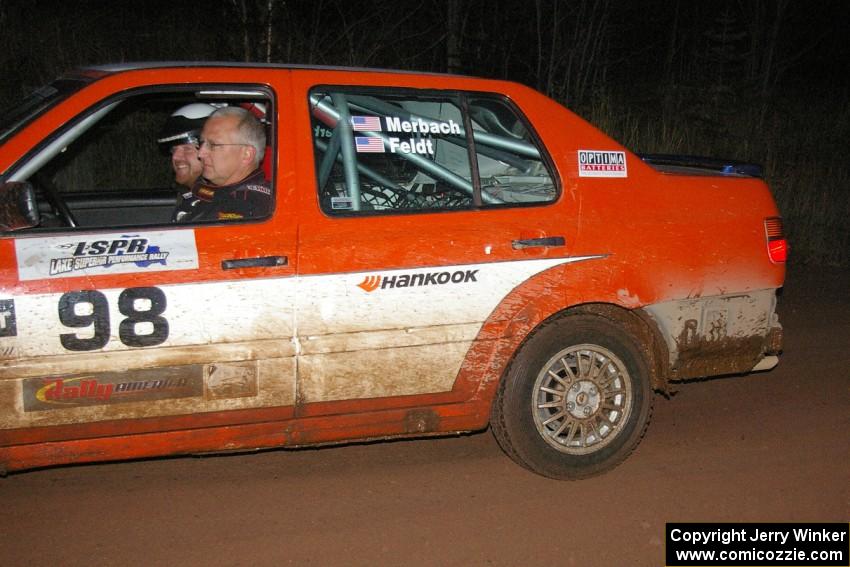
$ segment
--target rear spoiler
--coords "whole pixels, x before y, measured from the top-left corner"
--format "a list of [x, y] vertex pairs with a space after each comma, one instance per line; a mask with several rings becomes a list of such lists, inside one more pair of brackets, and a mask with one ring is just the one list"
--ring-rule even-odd
[[637, 154], [643, 161], [651, 165], [663, 165], [704, 168], [718, 171], [719, 173], [736, 174], [759, 178], [764, 178], [764, 171], [761, 165], [732, 160], [726, 160], [707, 157], [684, 155], [662, 154]]

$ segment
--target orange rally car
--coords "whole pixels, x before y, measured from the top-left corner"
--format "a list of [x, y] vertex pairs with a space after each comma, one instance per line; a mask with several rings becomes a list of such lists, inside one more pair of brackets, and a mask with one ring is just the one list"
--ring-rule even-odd
[[[689, 378], [769, 369], [777, 363], [783, 335], [775, 311], [777, 290], [783, 283], [787, 245], [775, 202], [755, 165], [673, 156], [637, 156], [552, 100], [519, 84], [459, 76], [354, 69], [224, 64], [148, 64], [89, 67], [59, 78], [0, 118], [0, 471], [104, 460], [457, 433], [491, 428], [506, 453], [519, 464], [548, 477], [574, 480], [617, 466], [636, 446], [648, 425], [654, 393]], [[168, 117], [188, 104], [247, 108], [262, 121], [267, 141], [262, 164], [274, 204], [267, 214], [173, 222], [181, 191], [156, 139]], [[223, 151], [226, 144], [197, 139], [194, 146]]]

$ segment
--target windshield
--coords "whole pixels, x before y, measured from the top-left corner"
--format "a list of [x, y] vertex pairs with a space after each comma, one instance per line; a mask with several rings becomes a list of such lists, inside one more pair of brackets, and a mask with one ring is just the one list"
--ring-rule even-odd
[[23, 100], [0, 112], [0, 144], [15, 132], [61, 100], [69, 96], [91, 82], [91, 80], [78, 77], [58, 79], [49, 85], [39, 88]]

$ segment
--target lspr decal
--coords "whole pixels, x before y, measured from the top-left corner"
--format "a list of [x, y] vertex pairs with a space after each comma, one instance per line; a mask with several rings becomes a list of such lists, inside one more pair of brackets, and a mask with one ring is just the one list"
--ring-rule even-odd
[[19, 277], [20, 281], [117, 274], [189, 269], [195, 269], [199, 266], [194, 231], [188, 230], [131, 233], [83, 234], [58, 237], [32, 238], [17, 239], [15, 243]]

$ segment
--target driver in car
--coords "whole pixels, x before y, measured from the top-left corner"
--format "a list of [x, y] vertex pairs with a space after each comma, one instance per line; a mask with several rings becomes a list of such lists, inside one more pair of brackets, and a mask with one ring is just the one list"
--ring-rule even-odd
[[190, 193], [184, 194], [183, 199], [175, 211], [173, 222], [188, 222], [244, 219], [265, 217], [271, 212], [272, 204], [271, 186], [260, 166], [266, 147], [266, 136], [264, 126], [251, 111], [238, 107], [225, 107], [214, 111], [204, 123], [198, 148], [198, 155], [202, 164], [202, 176], [196, 180]]

